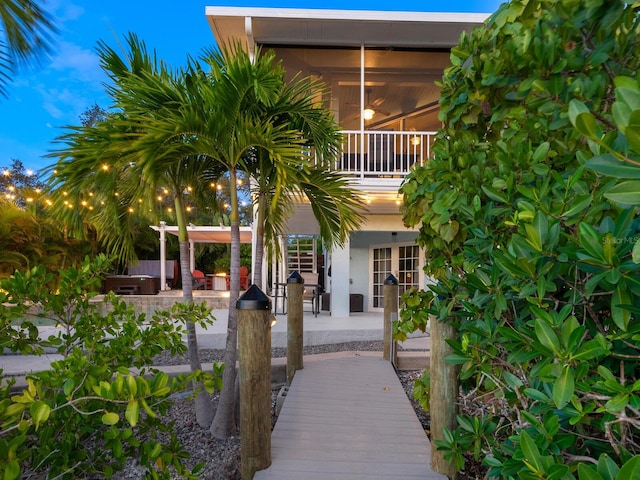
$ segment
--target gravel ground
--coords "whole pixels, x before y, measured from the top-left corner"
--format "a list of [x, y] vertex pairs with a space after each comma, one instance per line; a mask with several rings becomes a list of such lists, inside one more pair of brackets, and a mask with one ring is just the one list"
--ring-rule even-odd
[[[178, 397], [167, 415], [167, 421], [175, 420], [175, 429], [179, 439], [191, 456], [187, 463], [192, 467], [204, 461], [206, 465], [200, 477], [207, 480], [221, 480], [240, 479], [240, 436], [236, 435], [226, 440], [219, 440], [212, 437], [208, 429], [200, 427], [196, 422], [193, 406], [187, 399]], [[305, 347], [304, 355], [345, 351], [382, 351], [382, 341], [371, 342], [367, 341]], [[429, 430], [429, 416], [414, 401], [411, 394], [414, 380], [420, 376], [420, 371], [404, 371], [399, 373], [399, 378], [413, 405], [419, 419], [425, 430]], [[133, 462], [123, 471], [111, 477], [117, 480], [128, 479], [139, 479], [143, 477], [143, 470]], [[224, 350], [201, 350], [200, 354], [202, 363], [209, 362], [222, 361]], [[186, 358], [167, 356], [156, 357], [156, 365], [176, 365], [189, 364]], [[286, 356], [286, 348], [274, 348], [271, 353], [273, 358]], [[275, 399], [278, 392], [274, 391], [272, 396], [274, 407], [274, 423], [275, 421]], [[217, 394], [213, 394], [211, 399], [216, 407], [218, 399]]]

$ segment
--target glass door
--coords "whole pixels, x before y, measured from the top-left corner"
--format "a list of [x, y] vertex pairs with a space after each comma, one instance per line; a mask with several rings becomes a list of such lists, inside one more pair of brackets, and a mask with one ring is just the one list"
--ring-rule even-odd
[[406, 291], [414, 287], [419, 287], [420, 259], [420, 251], [417, 245], [398, 246], [398, 276], [399, 294], [401, 295]]
[[384, 247], [382, 248], [373, 248], [373, 286], [372, 299], [374, 308], [383, 308], [383, 290], [384, 282], [388, 276], [392, 273], [392, 247]]
[[370, 248], [372, 286], [370, 307], [375, 310], [384, 308], [383, 302], [384, 282], [391, 273], [398, 279], [399, 295], [412, 288], [422, 288], [421, 281], [423, 264], [421, 250], [416, 244], [396, 244], [387, 246], [378, 246]]

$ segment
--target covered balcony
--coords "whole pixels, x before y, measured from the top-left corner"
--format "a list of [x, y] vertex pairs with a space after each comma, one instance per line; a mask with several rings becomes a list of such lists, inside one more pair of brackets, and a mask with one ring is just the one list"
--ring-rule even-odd
[[423, 165], [431, 155], [431, 147], [436, 131], [366, 131], [346, 130], [342, 132], [344, 137], [342, 154], [335, 162], [334, 169], [339, 170], [352, 179], [354, 186], [365, 188], [386, 187], [397, 188], [414, 166]]

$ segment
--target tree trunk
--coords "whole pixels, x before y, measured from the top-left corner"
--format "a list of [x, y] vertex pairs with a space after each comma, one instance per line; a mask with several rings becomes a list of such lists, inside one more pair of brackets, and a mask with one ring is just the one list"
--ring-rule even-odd
[[[183, 296], [183, 302], [188, 303], [193, 301], [193, 283], [189, 260], [189, 249], [188, 234], [186, 228], [186, 221], [181, 200], [177, 194], [175, 201], [177, 220], [179, 231], [180, 266], [181, 272]], [[212, 402], [202, 383], [193, 381], [192, 386], [194, 394], [194, 403], [197, 423], [203, 428], [210, 426], [214, 414]], [[202, 370], [201, 365], [197, 340], [196, 327], [193, 322], [186, 322], [187, 334], [187, 342], [190, 367], [192, 373]]]
[[[223, 387], [220, 394], [218, 406], [210, 430], [213, 436], [220, 439], [225, 439], [235, 432], [236, 427], [235, 410], [235, 391], [237, 348], [237, 317], [236, 302], [239, 296], [240, 289], [239, 285], [240, 255], [240, 235], [239, 228], [237, 191], [231, 187], [230, 201], [231, 205], [230, 224], [231, 236], [230, 285], [230, 299], [229, 303], [227, 335], [224, 358]], [[230, 182], [232, 186], [236, 186], [236, 174], [234, 170], [230, 170]]]
[[259, 287], [262, 291], [266, 291], [263, 285], [262, 273], [262, 269], [264, 254], [264, 234], [265, 208], [265, 199], [264, 195], [260, 194], [258, 203], [257, 214], [255, 220], [257, 227], [255, 230], [256, 239], [255, 240], [255, 256], [253, 264], [253, 283]]

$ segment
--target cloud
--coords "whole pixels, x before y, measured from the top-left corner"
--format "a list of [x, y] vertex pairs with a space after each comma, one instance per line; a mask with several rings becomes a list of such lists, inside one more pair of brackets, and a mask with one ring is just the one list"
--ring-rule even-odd
[[84, 82], [89, 82], [99, 84], [106, 78], [100, 67], [100, 62], [97, 54], [85, 48], [69, 42], [63, 41], [59, 43], [57, 53], [51, 60], [49, 67], [54, 70], [60, 72], [64, 72], [66, 78]]
[[47, 11], [51, 12], [59, 23], [64, 23], [65, 21], [76, 20], [82, 16], [85, 11], [84, 7], [77, 5], [72, 2], [69, 2], [65, 0], [50, 0], [47, 4]]
[[47, 87], [40, 86], [39, 90], [42, 97], [42, 106], [47, 113], [52, 117], [61, 121], [60, 123], [79, 124], [79, 116], [89, 107], [99, 100], [89, 92], [76, 89]]

